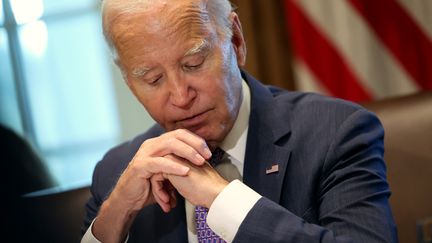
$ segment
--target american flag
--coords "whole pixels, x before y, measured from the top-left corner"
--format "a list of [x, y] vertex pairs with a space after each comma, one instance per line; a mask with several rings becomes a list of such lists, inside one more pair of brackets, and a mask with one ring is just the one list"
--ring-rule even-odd
[[285, 0], [286, 19], [294, 52], [294, 71], [299, 89], [309, 91], [318, 92], [358, 102], [412, 93], [422, 90], [432, 90], [432, 0]]

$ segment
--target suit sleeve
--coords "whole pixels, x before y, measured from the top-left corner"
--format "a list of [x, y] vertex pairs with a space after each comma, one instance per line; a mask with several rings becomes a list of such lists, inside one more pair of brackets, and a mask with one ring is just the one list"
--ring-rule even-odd
[[97, 214], [102, 203], [102, 198], [97, 194], [96, 189], [97, 187], [98, 189], [98, 168], [99, 164], [98, 164], [95, 169], [93, 173], [92, 184], [90, 189], [91, 191], [91, 197], [87, 202], [85, 208], [85, 214], [84, 223], [81, 229], [81, 234], [84, 235], [87, 231], [89, 227], [92, 223]]
[[353, 113], [342, 123], [329, 146], [326, 154], [318, 187], [318, 199], [317, 204], [318, 218], [316, 224], [309, 223], [276, 203], [266, 198], [261, 198], [252, 208], [240, 226], [233, 242], [351, 242], [397, 242], [396, 229], [392, 216], [388, 200], [390, 193], [389, 187], [386, 181], [386, 170], [383, 158], [383, 129], [378, 119], [371, 113], [364, 110], [358, 110]]

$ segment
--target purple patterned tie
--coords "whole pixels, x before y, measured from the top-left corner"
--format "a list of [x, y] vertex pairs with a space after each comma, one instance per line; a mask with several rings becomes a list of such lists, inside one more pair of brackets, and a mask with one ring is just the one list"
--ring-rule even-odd
[[[206, 221], [208, 210], [207, 208], [200, 206], [196, 206], [195, 208], [195, 212], [196, 226], [198, 242], [201, 243], [226, 243], [223, 239], [216, 235], [209, 227], [206, 222]], [[213, 167], [217, 165], [221, 160], [225, 152], [221, 149], [220, 148], [216, 148], [214, 152], [213, 150], [212, 156], [209, 162]]]

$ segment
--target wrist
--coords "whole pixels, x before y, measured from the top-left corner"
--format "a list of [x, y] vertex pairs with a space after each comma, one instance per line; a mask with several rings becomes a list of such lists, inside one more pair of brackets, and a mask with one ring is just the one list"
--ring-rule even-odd
[[228, 186], [229, 182], [223, 180], [215, 186], [214, 186], [212, 191], [211, 189], [211, 195], [209, 199], [205, 204], [204, 206], [207, 208], [210, 208], [214, 201], [223, 190]]
[[110, 196], [102, 205], [100, 209], [99, 213], [93, 225], [92, 232], [97, 239], [102, 242], [121, 242], [125, 239], [132, 224], [137, 214], [137, 211], [128, 209], [128, 208], [123, 206], [121, 202]]

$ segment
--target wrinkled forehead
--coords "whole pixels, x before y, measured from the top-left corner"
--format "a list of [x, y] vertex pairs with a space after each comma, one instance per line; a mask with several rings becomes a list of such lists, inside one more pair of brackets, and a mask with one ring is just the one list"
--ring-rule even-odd
[[167, 11], [166, 20], [166, 24], [165, 28], [169, 29], [169, 32], [178, 32], [186, 36], [195, 37], [195, 36], [200, 37], [206, 34], [208, 29], [211, 24], [211, 20], [206, 4], [202, 1], [195, 1], [192, 0], [188, 1], [184, 1], [183, 6], [176, 8]]
[[[114, 40], [123, 35], [164, 35], [167, 39], [175, 35], [180, 35], [187, 38], [200, 37], [205, 36], [211, 27], [211, 18], [207, 9], [207, 5], [205, 0], [140, 0], [131, 1], [112, 0], [108, 0], [104, 9], [104, 26]], [[113, 1], [117, 4], [109, 3]]]

